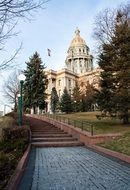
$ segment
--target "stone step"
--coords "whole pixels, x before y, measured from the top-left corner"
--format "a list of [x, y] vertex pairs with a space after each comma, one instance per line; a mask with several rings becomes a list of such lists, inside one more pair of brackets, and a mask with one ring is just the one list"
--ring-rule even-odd
[[30, 130], [35, 130], [48, 129], [59, 129], [57, 127], [47, 126], [49, 127], [42, 126], [38, 127], [38, 126], [34, 127], [29, 127], [32, 129]]
[[49, 130], [51, 131], [47, 130], [49, 131], [32, 131], [32, 133], [37, 134], [42, 134], [40, 133], [47, 134], [53, 133], [53, 134], [57, 133], [58, 134], [63, 134], [67, 132], [61, 131], [53, 131]]
[[50, 137], [71, 137], [73, 136], [66, 133], [62, 134], [55, 134], [51, 133], [53, 134], [32, 134], [31, 138], [32, 137], [33, 138], [37, 138]]
[[51, 135], [49, 136], [54, 135], [52, 136], [58, 135], [62, 135], [60, 136], [65, 135], [69, 135], [66, 133], [32, 133], [32, 136], [38, 135], [36, 136], [43, 135], [48, 135], [46, 136]]
[[41, 125], [37, 126], [36, 124], [30, 127], [31, 131], [31, 145], [37, 147], [66, 147], [79, 146], [83, 146], [84, 144], [79, 142], [78, 140], [62, 130], [53, 126], [54, 125], [49, 125], [49, 124], [44, 126]]
[[65, 142], [32, 142], [31, 145], [37, 147], [66, 147], [79, 146], [83, 146], [84, 144], [80, 142], [76, 141], [68, 141], [70, 142], [67, 141]]
[[60, 129], [56, 128], [51, 128], [45, 129], [47, 128], [42, 128], [40, 129], [30, 129], [33, 131], [42, 131], [51, 130], [62, 131]]
[[47, 138], [32, 138], [32, 142], [58, 142], [62, 141], [60, 142], [67, 141], [77, 141], [77, 139], [72, 137], [62, 137], [54, 138], [56, 137], [50, 138], [51, 137]]
[[41, 127], [36, 127], [32, 128], [31, 126], [31, 130], [39, 130], [46, 129], [44, 130], [50, 129], [54, 129], [55, 130], [56, 129], [61, 130], [59, 128], [55, 127], [50, 127], [52, 126], [48, 127], [43, 127], [45, 126]]

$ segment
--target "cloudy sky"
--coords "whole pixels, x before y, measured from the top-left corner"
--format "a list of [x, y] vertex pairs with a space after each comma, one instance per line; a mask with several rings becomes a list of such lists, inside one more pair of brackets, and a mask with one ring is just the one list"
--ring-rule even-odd
[[[101, 11], [106, 8], [115, 8], [122, 3], [127, 3], [129, 0], [51, 0], [45, 4], [45, 9], [38, 11], [34, 13], [34, 18], [30, 21], [20, 21], [15, 30], [19, 32], [18, 36], [8, 40], [5, 46], [6, 51], [1, 52], [1, 60], [6, 58], [14, 52], [19, 46], [22, 41], [23, 44], [22, 49], [17, 57], [16, 62], [19, 68], [23, 69], [26, 68], [25, 61], [28, 61], [28, 58], [33, 55], [34, 52], [37, 51], [42, 59], [43, 63], [45, 63], [46, 67], [50, 69], [57, 70], [63, 68], [65, 60], [67, 54], [67, 50], [74, 35], [74, 33], [77, 26], [80, 30], [81, 37], [83, 37], [90, 48], [91, 53], [94, 55], [95, 47], [95, 42], [92, 36], [93, 32], [94, 24], [94, 19], [97, 14]], [[4, 100], [2, 94], [2, 89], [3, 81], [6, 80], [6, 76], [7, 72], [0, 72], [0, 78], [1, 82], [0, 87], [0, 105], [3, 106]], [[47, 48], [51, 49], [51, 57], [48, 57], [47, 52]]]

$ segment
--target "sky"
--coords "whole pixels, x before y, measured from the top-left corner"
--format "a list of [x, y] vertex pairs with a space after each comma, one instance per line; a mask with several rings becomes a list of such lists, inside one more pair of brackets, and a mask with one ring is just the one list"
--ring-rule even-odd
[[[5, 51], [0, 52], [1, 54], [1, 61], [7, 59], [11, 54], [12, 56], [14, 52], [18, 47], [22, 41], [22, 48], [15, 61], [16, 69], [26, 69], [26, 63], [33, 54], [34, 54], [36, 50], [39, 54], [43, 62], [48, 69], [58, 70], [63, 68], [65, 64], [65, 60], [67, 55], [67, 51], [72, 40], [75, 35], [75, 31], [77, 26], [79, 28], [81, 37], [85, 40], [90, 49], [90, 53], [94, 56], [95, 48], [95, 41], [93, 37], [94, 21], [97, 14], [101, 11], [106, 8], [114, 8], [118, 7], [122, 3], [127, 3], [129, 0], [51, 0], [44, 5], [44, 9], [37, 11], [33, 13], [34, 17], [30, 20], [25, 20], [19, 21], [18, 25], [16, 26], [15, 31], [19, 32], [18, 36], [14, 37], [7, 41], [5, 45]], [[4, 104], [10, 104], [4, 99], [3, 92], [3, 87], [4, 81], [6, 81], [10, 71], [0, 71], [0, 110], [4, 109]], [[47, 53], [47, 48], [51, 49], [51, 56], [49, 57]]]

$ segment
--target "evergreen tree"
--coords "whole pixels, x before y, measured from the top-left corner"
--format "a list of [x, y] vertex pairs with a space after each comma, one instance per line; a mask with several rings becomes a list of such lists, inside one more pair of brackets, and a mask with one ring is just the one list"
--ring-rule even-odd
[[59, 99], [59, 98], [57, 94], [56, 88], [54, 87], [53, 86], [51, 93], [51, 110], [54, 114], [56, 110], [58, 105]]
[[61, 97], [60, 103], [60, 107], [61, 111], [67, 113], [67, 114], [71, 112], [72, 110], [71, 97], [68, 92], [66, 88], [66, 86]]
[[126, 6], [128, 7], [123, 8], [120, 10], [118, 10], [115, 25], [115, 31], [110, 43], [104, 43], [102, 47], [103, 47], [102, 51], [99, 57], [99, 65], [103, 71], [102, 70], [101, 77], [101, 91], [98, 93], [97, 98], [98, 103], [102, 111], [106, 113], [108, 113], [112, 116], [117, 116], [123, 119], [123, 123], [125, 124], [129, 122], [129, 116], [128, 112], [130, 108], [130, 17], [129, 12], [130, 6]]
[[73, 104], [73, 111], [77, 112], [81, 111], [81, 94], [79, 86], [77, 82], [76, 83], [76, 84], [73, 90], [72, 96]]
[[46, 91], [47, 85], [45, 73], [44, 71], [45, 67], [46, 66], [42, 65], [42, 61], [38, 53], [36, 51], [33, 56], [29, 58], [29, 60], [30, 61], [26, 62], [27, 66], [26, 70], [24, 72], [26, 79], [24, 85], [24, 107], [27, 108], [33, 108], [35, 114], [36, 112], [36, 108], [44, 109], [46, 104], [45, 102], [46, 96], [45, 89]]
[[95, 89], [92, 83], [91, 85], [89, 82], [87, 82], [85, 94], [83, 94], [83, 104], [85, 108], [84, 112], [85, 111], [93, 111], [94, 109], [94, 104], [96, 103], [95, 96]]

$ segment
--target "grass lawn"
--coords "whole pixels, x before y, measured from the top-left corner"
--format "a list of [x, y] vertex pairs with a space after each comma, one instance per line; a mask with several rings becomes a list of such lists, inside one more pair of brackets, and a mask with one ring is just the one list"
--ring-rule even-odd
[[105, 143], [99, 144], [99, 146], [112, 150], [118, 152], [123, 153], [130, 156], [130, 132], [128, 133], [126, 133], [122, 136], [118, 138]]
[[[130, 125], [123, 125], [121, 120], [115, 118], [111, 118], [105, 117], [101, 119], [102, 120], [97, 119], [96, 115], [100, 115], [100, 112], [79, 112], [81, 113], [65, 114], [61, 115], [61, 117], [68, 118], [69, 118], [69, 122], [73, 124], [74, 123], [73, 120], [76, 120], [77, 122], [77, 127], [81, 127], [81, 125], [78, 126], [78, 122], [80, 121], [84, 121], [89, 123], [93, 125], [94, 129], [94, 134], [101, 134], [116, 133], [120, 133], [123, 135], [115, 139], [105, 143], [100, 144], [98, 145], [108, 149], [122, 153], [123, 153], [130, 156]], [[90, 127], [87, 126], [87, 123], [86, 126], [84, 125], [83, 129], [89, 131], [90, 131]]]
[[[64, 114], [59, 116], [66, 118], [69, 118], [69, 122], [73, 124], [75, 119], [77, 123], [76, 127], [81, 127], [80, 121], [84, 121], [83, 128], [84, 130], [91, 131], [90, 126], [87, 125], [87, 123], [89, 123], [93, 125], [94, 130], [94, 134], [100, 134], [117, 133], [123, 133], [130, 132], [130, 125], [123, 125], [121, 121], [119, 119], [113, 118], [105, 118], [105, 117], [100, 120], [95, 116], [100, 114], [100, 112], [95, 111], [97, 112], [81, 112], [70, 114]], [[86, 126], [85, 124], [86, 121]]]

